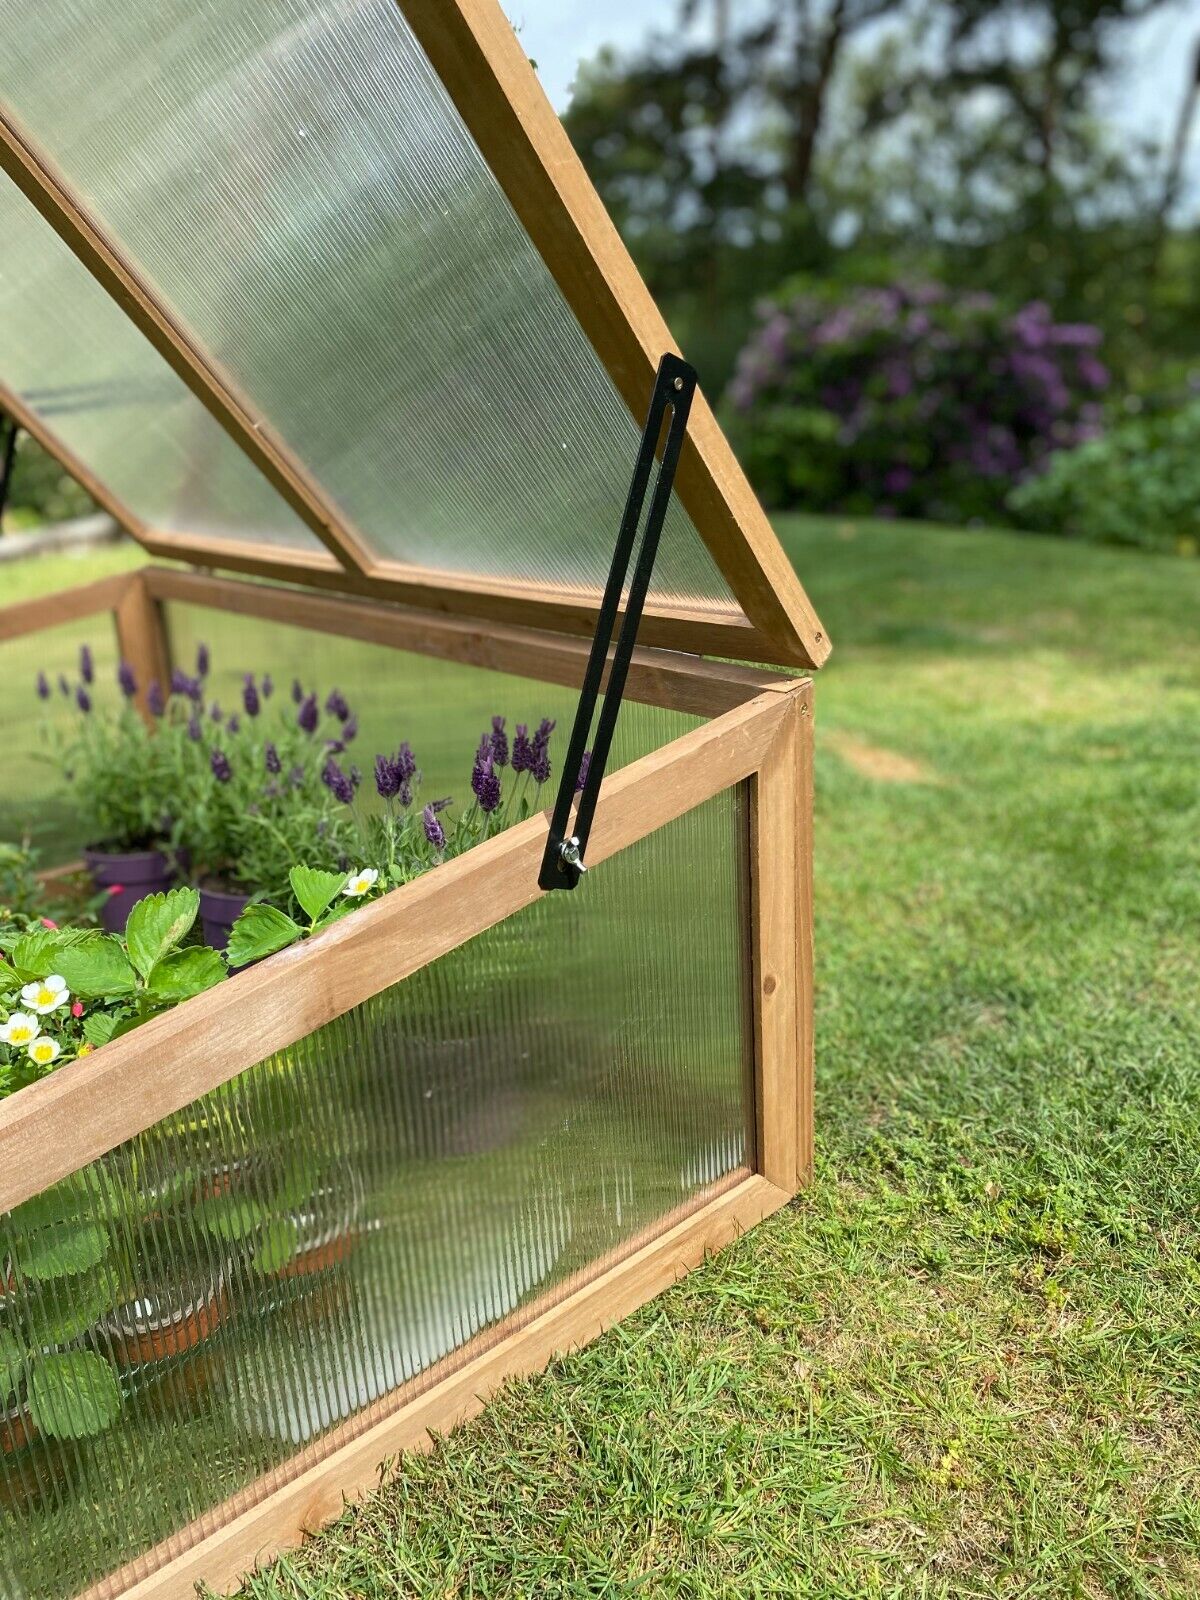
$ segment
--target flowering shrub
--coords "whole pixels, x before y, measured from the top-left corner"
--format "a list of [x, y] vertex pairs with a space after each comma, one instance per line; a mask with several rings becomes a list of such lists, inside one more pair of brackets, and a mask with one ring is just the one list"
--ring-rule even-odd
[[1200, 552], [1200, 401], [1172, 413], [1126, 421], [1101, 438], [1055, 455], [1042, 475], [1020, 486], [1010, 498], [1010, 506], [1019, 521], [1032, 528], [1090, 540], [1193, 555]]
[[935, 283], [857, 290], [841, 301], [806, 293], [760, 308], [760, 324], [744, 349], [728, 393], [732, 432], [753, 481], [769, 503], [810, 509], [965, 520], [1002, 516], [1010, 487], [1042, 469], [1051, 454], [1099, 435], [1109, 374], [1100, 357], [1101, 331], [1088, 324], [1056, 324], [1047, 305], [1034, 301], [1010, 315], [988, 294], [955, 292]]

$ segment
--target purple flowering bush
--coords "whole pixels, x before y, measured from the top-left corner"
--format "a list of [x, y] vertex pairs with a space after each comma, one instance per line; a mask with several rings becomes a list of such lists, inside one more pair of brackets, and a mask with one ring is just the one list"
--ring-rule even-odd
[[839, 299], [806, 292], [761, 308], [759, 324], [743, 350], [726, 398], [732, 437], [758, 491], [771, 505], [859, 514], [898, 515], [955, 521], [1003, 519], [1009, 489], [1042, 471], [1053, 454], [1099, 436], [1109, 375], [1101, 356], [1102, 332], [1092, 325], [1057, 323], [1045, 303], [1032, 302], [1011, 313], [988, 294], [958, 291], [932, 283], [858, 289]]

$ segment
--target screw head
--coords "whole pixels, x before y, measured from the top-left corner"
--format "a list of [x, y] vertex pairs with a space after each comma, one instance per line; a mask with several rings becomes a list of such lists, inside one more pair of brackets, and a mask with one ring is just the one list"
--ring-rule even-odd
[[678, 376], [674, 379], [673, 386], [677, 393], [683, 391], [684, 383], [682, 377]]

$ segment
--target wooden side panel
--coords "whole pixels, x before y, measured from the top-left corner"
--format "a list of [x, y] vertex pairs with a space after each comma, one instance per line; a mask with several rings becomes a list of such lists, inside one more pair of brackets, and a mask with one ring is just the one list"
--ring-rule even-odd
[[[524, 50], [496, 0], [396, 0], [514, 208], [635, 418], [641, 423], [661, 355], [678, 347], [543, 91]], [[696, 396], [677, 477], [677, 491], [753, 626], [779, 648], [784, 663], [819, 667], [830, 649], [823, 628], [703, 395]]]
[[119, 573], [87, 584], [41, 596], [0, 609], [0, 643], [103, 612], [113, 611], [120, 603], [134, 576], [128, 573]]
[[346, 1502], [362, 1497], [395, 1470], [399, 1451], [428, 1449], [433, 1439], [476, 1414], [506, 1379], [539, 1371], [556, 1355], [586, 1344], [786, 1202], [790, 1195], [759, 1176], [745, 1176], [673, 1225], [668, 1218], [659, 1232], [623, 1255], [576, 1291], [505, 1334], [485, 1334], [453, 1362], [442, 1379], [423, 1384], [417, 1394], [399, 1390], [373, 1422], [265, 1499], [251, 1489], [227, 1502], [164, 1548], [178, 1548], [192, 1533], [200, 1541], [155, 1572], [136, 1581], [146, 1559], [89, 1590], [80, 1600], [191, 1600], [200, 1581], [222, 1593], [233, 1592], [242, 1577], [338, 1516]]

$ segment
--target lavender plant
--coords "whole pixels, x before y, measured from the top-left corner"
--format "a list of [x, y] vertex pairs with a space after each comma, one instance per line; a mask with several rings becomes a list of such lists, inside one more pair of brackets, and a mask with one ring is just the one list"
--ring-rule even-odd
[[[120, 663], [117, 675], [121, 698], [117, 711], [99, 711], [95, 705], [95, 666], [91, 649], [85, 644], [80, 651], [78, 680], [74, 685], [60, 675], [58, 692], [76, 707], [75, 725], [66, 733], [48, 721], [41, 732], [74, 790], [87, 841], [93, 849], [121, 852], [155, 848], [174, 842], [174, 820], [163, 803], [170, 790], [169, 770], [164, 766], [164, 747], [152, 734], [133, 703], [138, 687], [129, 664]], [[45, 673], [37, 674], [36, 693], [45, 702], [53, 693]]]

